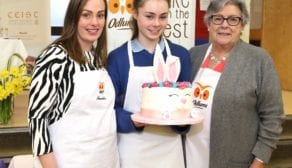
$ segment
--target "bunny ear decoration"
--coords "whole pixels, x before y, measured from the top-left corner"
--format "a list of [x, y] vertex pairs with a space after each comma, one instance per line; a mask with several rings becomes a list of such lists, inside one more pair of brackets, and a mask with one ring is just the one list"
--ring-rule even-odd
[[158, 83], [161, 82], [165, 81], [166, 80], [165, 65], [162, 53], [160, 48], [159, 45], [157, 45], [155, 51], [153, 64], [154, 68], [154, 74], [155, 78]]
[[166, 65], [167, 79], [170, 82], [176, 82], [179, 76], [181, 67], [179, 58], [174, 56], [168, 56], [166, 61]]

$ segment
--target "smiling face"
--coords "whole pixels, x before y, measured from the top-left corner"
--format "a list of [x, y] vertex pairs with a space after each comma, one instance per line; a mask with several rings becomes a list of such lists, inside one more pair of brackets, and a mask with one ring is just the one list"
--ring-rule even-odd
[[105, 22], [105, 5], [103, 0], [88, 0], [81, 13], [81, 15], [78, 24], [78, 29], [77, 27], [78, 34], [77, 36], [82, 49], [87, 51], [91, 49], [92, 45], [100, 36], [101, 35], [104, 28]]
[[167, 105], [168, 103], [168, 108], [176, 111], [185, 110], [192, 106], [191, 88], [186, 88], [184, 89], [174, 89], [174, 91], [169, 93], [167, 98], [166, 99]]
[[166, 0], [146, 0], [143, 6], [138, 8], [138, 11], [133, 12], [133, 17], [137, 20], [138, 30], [139, 28], [138, 35], [138, 39], [140, 42], [153, 41], [158, 42], [161, 35], [165, 29], [168, 23], [168, 16], [169, 8], [168, 4]]
[[[210, 38], [214, 45], [218, 45], [228, 47], [232, 47], [240, 38], [241, 33], [244, 27], [241, 21], [237, 26], [230, 26], [225, 19], [224, 22], [220, 25], [213, 24], [211, 20], [209, 26], [208, 24]], [[232, 16], [239, 17], [241, 17], [241, 12], [239, 8], [231, 4], [224, 6], [222, 10], [221, 10], [217, 13], [212, 14], [215, 15], [221, 15], [225, 18]]]

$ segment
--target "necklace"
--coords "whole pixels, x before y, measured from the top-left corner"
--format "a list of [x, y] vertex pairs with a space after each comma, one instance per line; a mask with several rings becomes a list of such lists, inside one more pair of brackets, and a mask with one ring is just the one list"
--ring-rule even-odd
[[217, 63], [215, 64], [222, 62], [220, 61], [225, 61], [227, 58], [227, 56], [224, 56], [220, 58], [217, 58], [216, 55], [215, 57], [211, 51], [210, 55], [210, 59], [213, 63]]

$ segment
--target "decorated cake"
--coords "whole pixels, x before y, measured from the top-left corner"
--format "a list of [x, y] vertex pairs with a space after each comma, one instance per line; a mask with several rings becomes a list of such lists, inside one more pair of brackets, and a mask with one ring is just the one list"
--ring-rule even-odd
[[169, 120], [173, 120], [186, 119], [191, 117], [192, 103], [192, 97], [191, 95], [192, 91], [190, 82], [170, 82], [166, 82], [158, 83], [157, 82], [151, 83], [147, 83], [143, 84], [142, 89], [142, 98], [141, 111], [141, 115], [150, 118], [162, 119]]
[[145, 123], [164, 125], [171, 125], [192, 124], [200, 122], [203, 118], [198, 118], [198, 116], [193, 114], [192, 107], [192, 87], [190, 82], [177, 82], [178, 77], [180, 73], [180, 61], [178, 57], [172, 56], [167, 57], [165, 62], [161, 53], [162, 52], [156, 52], [161, 50], [158, 46], [155, 53], [153, 65], [155, 82], [147, 83], [143, 83], [142, 88], [141, 111], [133, 115], [132, 118], [135, 121]]

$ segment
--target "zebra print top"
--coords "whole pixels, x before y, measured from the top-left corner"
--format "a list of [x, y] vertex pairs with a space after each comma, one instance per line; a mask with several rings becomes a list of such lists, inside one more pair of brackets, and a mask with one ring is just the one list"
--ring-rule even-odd
[[52, 145], [48, 130], [48, 125], [52, 124], [60, 119], [66, 112], [70, 106], [72, 95], [74, 95], [74, 86], [73, 77], [76, 72], [81, 71], [85, 71], [96, 70], [95, 59], [91, 52], [84, 52], [84, 56], [88, 59], [88, 63], [85, 65], [80, 65], [69, 57], [65, 49], [60, 45], [53, 44], [36, 59], [36, 65], [33, 73], [29, 97], [29, 112], [28, 117], [30, 132], [32, 139], [32, 144], [33, 154], [37, 156], [53, 152]]

